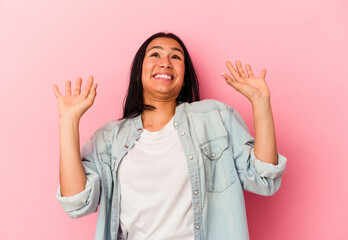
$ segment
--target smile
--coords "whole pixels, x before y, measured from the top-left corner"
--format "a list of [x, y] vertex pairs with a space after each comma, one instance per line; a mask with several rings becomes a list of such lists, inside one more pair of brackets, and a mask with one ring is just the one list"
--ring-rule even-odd
[[153, 77], [156, 79], [160, 78], [169, 80], [173, 80], [173, 76], [165, 74], [155, 74]]

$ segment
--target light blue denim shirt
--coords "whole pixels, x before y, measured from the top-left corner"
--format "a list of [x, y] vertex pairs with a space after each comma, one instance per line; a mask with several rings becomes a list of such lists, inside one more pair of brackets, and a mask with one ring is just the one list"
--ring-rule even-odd
[[[278, 153], [278, 166], [263, 162], [256, 158], [253, 149], [254, 141], [240, 115], [231, 107], [215, 100], [206, 100], [192, 103], [184, 103], [177, 106], [173, 123], [178, 132], [185, 153], [192, 190], [192, 203], [194, 215], [193, 229], [195, 240], [201, 240], [205, 239], [214, 240], [220, 239], [225, 240], [242, 240], [249, 239], [243, 190], [266, 196], [272, 195], [279, 189], [281, 182], [281, 177], [285, 169], [286, 158]], [[57, 192], [57, 198], [69, 216], [73, 218], [78, 218], [96, 211], [99, 204], [99, 210], [95, 236], [97, 240], [105, 239], [109, 240], [124, 239], [119, 228], [120, 196], [118, 176], [118, 168], [123, 158], [132, 147], [143, 131], [141, 116], [135, 118], [109, 122], [95, 133], [82, 149], [82, 160], [87, 180], [85, 190], [73, 196], [62, 197], [59, 185]]]

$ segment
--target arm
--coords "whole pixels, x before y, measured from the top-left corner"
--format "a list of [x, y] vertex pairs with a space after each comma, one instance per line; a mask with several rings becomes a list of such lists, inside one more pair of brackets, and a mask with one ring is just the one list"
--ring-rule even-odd
[[271, 163], [276, 166], [278, 162], [276, 142], [274, 125], [272, 111], [270, 101], [270, 93], [265, 80], [266, 69], [262, 71], [259, 77], [255, 77], [251, 69], [250, 65], [246, 64], [247, 76], [242, 67], [240, 61], [236, 61], [237, 71], [229, 61], [226, 64], [233, 78], [227, 74], [223, 73], [222, 76], [225, 78], [226, 82], [249, 99], [253, 107], [253, 111], [255, 134], [255, 141], [254, 150], [256, 157], [261, 161]]
[[84, 190], [86, 182], [86, 178], [81, 159], [80, 153], [79, 130], [79, 121], [74, 120], [66, 118], [61, 118], [63, 119], [59, 119], [59, 129], [60, 157], [60, 162], [59, 175], [61, 192], [63, 197], [72, 196]]
[[274, 165], [278, 164], [276, 141], [273, 118], [272, 112], [271, 105], [269, 101], [259, 101], [253, 104], [254, 127], [255, 129], [255, 140], [254, 151], [257, 158], [264, 162], [272, 163]]
[[270, 196], [277, 192], [280, 187], [281, 181], [281, 177], [284, 172], [286, 165], [286, 158], [280, 154], [277, 154], [278, 164], [274, 165], [268, 162], [262, 161], [255, 156], [255, 139], [251, 136], [245, 123], [240, 115], [233, 109], [229, 117], [229, 125], [227, 126], [229, 130], [229, 138], [231, 143], [233, 158], [238, 175], [240, 181], [244, 190], [264, 196]]
[[97, 85], [93, 83], [93, 77], [90, 77], [81, 94], [81, 89], [82, 79], [78, 78], [76, 81], [76, 86], [72, 95], [70, 81], [67, 81], [65, 87], [65, 96], [62, 95], [56, 85], [54, 85], [54, 92], [58, 100], [59, 118], [60, 153], [60, 165], [59, 174], [61, 194], [65, 197], [75, 195], [85, 189], [86, 179], [85, 172], [81, 161], [79, 137], [79, 123], [80, 119], [84, 113], [92, 105], [96, 95], [96, 89]]

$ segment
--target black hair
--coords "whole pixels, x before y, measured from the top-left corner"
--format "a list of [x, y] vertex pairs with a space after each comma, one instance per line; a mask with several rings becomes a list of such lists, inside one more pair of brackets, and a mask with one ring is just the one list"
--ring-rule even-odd
[[171, 33], [160, 32], [153, 35], [146, 40], [141, 46], [137, 52], [133, 60], [131, 67], [129, 86], [126, 95], [124, 99], [123, 114], [123, 118], [122, 119], [135, 117], [141, 114], [145, 110], [153, 110], [156, 108], [152, 106], [144, 104], [143, 97], [142, 74], [142, 68], [143, 62], [145, 55], [146, 49], [149, 43], [153, 40], [160, 37], [169, 38], [176, 40], [180, 45], [184, 51], [185, 67], [184, 83], [182, 88], [176, 100], [177, 105], [186, 102], [190, 103], [194, 101], [200, 101], [199, 90], [199, 85], [197, 76], [195, 71], [189, 54], [184, 44], [179, 37]]

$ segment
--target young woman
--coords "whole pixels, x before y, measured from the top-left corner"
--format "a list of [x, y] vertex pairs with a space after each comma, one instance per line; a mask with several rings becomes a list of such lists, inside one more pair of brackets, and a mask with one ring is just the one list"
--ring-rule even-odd
[[285, 169], [286, 159], [277, 152], [274, 126], [270, 101], [270, 94], [265, 81], [265, 69], [258, 77], [254, 76], [250, 65], [245, 65], [245, 72], [239, 60], [234, 67], [229, 61], [226, 65], [231, 75], [221, 74], [227, 83], [250, 100], [252, 104], [255, 130], [255, 140], [250, 134], [240, 115], [231, 107], [215, 100], [199, 101], [198, 81], [188, 52], [182, 41], [176, 35], [165, 33], [157, 33], [145, 41], [138, 51], [133, 61], [128, 92], [125, 100], [123, 120], [111, 121], [97, 131], [84, 146], [80, 155], [79, 135], [78, 124], [83, 114], [92, 105], [96, 95], [97, 84], [93, 84], [93, 77], [89, 78], [81, 93], [81, 79], [76, 79], [75, 90], [71, 92], [71, 83], [67, 81], [65, 87], [65, 95], [61, 94], [58, 87], [54, 84], [54, 90], [59, 106], [60, 156], [60, 185], [57, 192], [57, 197], [67, 214], [73, 218], [82, 217], [99, 209], [95, 239], [249, 239], [243, 194], [243, 190], [263, 195], [272, 195], [279, 189], [282, 175]]

